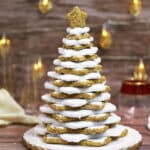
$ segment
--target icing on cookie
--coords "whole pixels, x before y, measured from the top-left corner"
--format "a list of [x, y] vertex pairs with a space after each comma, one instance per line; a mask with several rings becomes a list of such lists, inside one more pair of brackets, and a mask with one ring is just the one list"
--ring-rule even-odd
[[94, 122], [88, 121], [79, 121], [77, 122], [71, 122], [65, 123], [65, 126], [70, 129], [80, 129], [88, 127], [91, 127], [95, 125]]
[[120, 122], [121, 118], [118, 116], [114, 114], [111, 114], [109, 118], [104, 121], [98, 122], [84, 121], [71, 122], [65, 123], [65, 126], [70, 129], [80, 129], [88, 127], [96, 126], [101, 125], [106, 125], [113, 124], [119, 122]]
[[108, 129], [102, 134], [100, 135], [104, 137], [110, 136], [108, 137], [119, 137], [121, 133], [125, 130], [125, 127], [121, 125], [117, 125], [113, 127]]
[[69, 87], [58, 87], [54, 85], [50, 82], [45, 82], [45, 88], [48, 89], [55, 90], [55, 92], [68, 94], [72, 95], [70, 94], [79, 94], [83, 93], [96, 92], [100, 92], [105, 90], [107, 86], [105, 85], [105, 81], [104, 83], [94, 84], [90, 87], [86, 88]]
[[89, 136], [84, 134], [60, 134], [60, 136], [64, 141], [77, 143], [81, 141], [89, 138]]
[[101, 125], [106, 125], [120, 122], [121, 120], [121, 118], [115, 114], [112, 113], [110, 117], [104, 121], [100, 122]]
[[[97, 130], [95, 129], [103, 129], [107, 126], [103, 125], [99, 125], [97, 126], [87, 127], [86, 129], [90, 130], [91, 129], [92, 130], [93, 129]], [[52, 127], [57, 128], [61, 128], [63, 127], [58, 125], [52, 124], [54, 125], [49, 125]], [[64, 126], [63, 128], [65, 128]]]
[[56, 99], [50, 96], [50, 94], [46, 94], [44, 95], [40, 98], [43, 98], [41, 99], [47, 102], [50, 102], [60, 104], [67, 106], [74, 107], [80, 107], [86, 104], [87, 104], [88, 101], [84, 99], [64, 99], [62, 100]]
[[102, 93], [93, 100], [94, 101], [102, 101], [107, 100], [111, 98], [111, 94], [107, 92], [103, 93]]
[[36, 127], [35, 125], [34, 132], [39, 135], [43, 135], [46, 134], [47, 130], [43, 125], [37, 125]]
[[75, 129], [73, 130], [78, 129], [86, 128], [91, 127], [89, 128], [94, 127], [95, 127], [99, 126], [112, 124], [120, 122], [121, 118], [115, 114], [111, 113], [109, 117], [104, 121], [99, 122], [85, 121], [78, 121], [72, 122], [62, 123], [55, 120], [51, 118], [46, 116], [47, 115], [40, 115], [39, 118], [42, 122], [47, 124], [48, 123], [52, 124], [56, 126], [60, 126], [69, 128], [70, 129]]
[[116, 111], [117, 109], [115, 105], [111, 103], [106, 103], [103, 109], [100, 111], [101, 113], [112, 112]]
[[112, 112], [116, 111], [116, 106], [110, 103], [106, 103], [103, 109], [101, 110], [94, 110], [96, 111], [90, 110], [77, 110], [71, 111], [73, 110], [56, 111], [52, 109], [47, 105], [42, 105], [40, 108], [40, 110], [42, 113], [53, 114], [55, 113], [60, 114], [66, 117], [75, 118], [79, 118], [79, 119], [83, 117], [90, 116], [97, 116], [103, 114], [103, 113]]
[[97, 92], [104, 91], [106, 89], [106, 85], [102, 84], [95, 84], [90, 87], [88, 88], [82, 88], [84, 89], [78, 88], [70, 87], [72, 88], [68, 87], [60, 87], [60, 90], [59, 88], [60, 92], [68, 94], [77, 94], [84, 93], [93, 92]]
[[55, 113], [56, 112], [52, 109], [46, 104], [41, 106], [40, 106], [39, 110], [40, 108], [40, 112], [51, 114]]
[[49, 73], [48, 71], [48, 76], [56, 79], [70, 82], [71, 81], [85, 81], [91, 79], [99, 79], [101, 76], [102, 75], [98, 72], [90, 73], [82, 76], [69, 74], [64, 74], [64, 75], [56, 73], [55, 71], [50, 71]]
[[50, 96], [50, 94], [46, 94], [41, 97], [41, 98], [43, 101], [53, 103], [60, 104], [71, 107], [80, 107], [86, 105], [87, 103], [90, 104], [94, 104], [99, 103], [101, 106], [101, 103], [99, 102], [104, 101], [110, 99], [110, 93], [103, 93], [101, 94], [95, 98], [90, 101], [86, 99], [63, 99], [59, 100], [61, 99], [56, 99]]
[[97, 135], [93, 135], [77, 134], [63, 134], [57, 135], [64, 140], [68, 142], [72, 142], [77, 143], [83, 140], [91, 139], [92, 140], [97, 141], [101, 141], [108, 137], [119, 137], [121, 134], [126, 128], [124, 126], [120, 125], [116, 125], [115, 127], [109, 129], [105, 132], [102, 134]]
[[80, 120], [80, 118], [88, 116], [93, 115], [93, 111], [91, 110], [80, 110], [76, 111], [61, 111], [63, 112], [59, 114], [62, 114], [64, 116], [74, 118], [79, 118]]
[[92, 55], [97, 53], [98, 49], [97, 47], [92, 47], [90, 48], [84, 49], [77, 51], [71, 49], [59, 48], [58, 49], [59, 55], [60, 53], [63, 57], [67, 57], [78, 56], [76, 57], [81, 56]]
[[65, 38], [64, 37], [62, 41], [65, 45], [70, 46], [78, 46], [82, 45], [89, 44], [94, 40], [93, 37], [89, 37], [91, 38], [87, 38], [78, 40], [72, 40]]
[[87, 33], [91, 30], [90, 29], [89, 27], [79, 28], [81, 27], [72, 28], [68, 27], [66, 30], [67, 33], [71, 35], [78, 35], [82, 34]]
[[89, 127], [86, 129], [100, 129], [101, 128], [102, 129], [107, 126], [103, 125], [99, 125], [97, 126]]
[[87, 140], [91, 142], [95, 142], [104, 143], [105, 141], [105, 139], [106, 141], [108, 137], [104, 137], [98, 136], [98, 137], [94, 135], [90, 135], [80, 134], [58, 134], [60, 135], [54, 134], [47, 134], [47, 136], [46, 134], [47, 138], [59, 137], [60, 138], [67, 142], [74, 143], [78, 143], [84, 140]]
[[124, 126], [120, 125], [116, 125], [115, 127], [111, 128], [108, 129], [108, 130], [101, 134], [96, 135], [92, 135], [78, 134], [60, 134], [60, 137], [64, 140], [68, 142], [76, 142], [74, 143], [78, 142], [77, 143], [83, 140], [89, 139], [98, 140], [102, 138], [111, 137], [119, 137], [121, 134], [126, 128]]
[[79, 107], [83, 106], [88, 102], [85, 100], [76, 99], [75, 101], [73, 100], [64, 100], [62, 103], [63, 105], [73, 107]]
[[[71, 105], [72, 108], [80, 107], [84, 104], [80, 102], [78, 104], [78, 101], [76, 105], [74, 101], [74, 103], [72, 103], [69, 101], [70, 102], [69, 105]], [[100, 107], [101, 106], [103, 106], [103, 103], [101, 102], [91, 102], [88, 104], [92, 105], [96, 105]], [[61, 103], [54, 103], [56, 104], [52, 104], [55, 105], [56, 107], [63, 106], [68, 106], [68, 103], [65, 105]]]
[[78, 143], [82, 141], [83, 140], [88, 140], [96, 142], [101, 142], [105, 140], [106, 138], [111, 137], [119, 137], [122, 133], [127, 128], [121, 125], [117, 125], [114, 127], [110, 128], [104, 132], [105, 133], [95, 135], [81, 134], [65, 133], [67, 134], [56, 134], [54, 135], [48, 134], [47, 137], [56, 136], [54, 137], [59, 137], [65, 141], [69, 142]]
[[62, 68], [67, 68], [78, 69], [91, 68], [95, 67], [101, 62], [101, 58], [98, 58], [94, 59], [90, 61], [78, 62], [66, 61], [62, 61], [58, 59], [55, 59], [53, 62], [54, 65], [64, 67]]
[[55, 120], [54, 119], [47, 116], [43, 114], [40, 114], [38, 118], [39, 118], [39, 120], [46, 124], [51, 123], [58, 126], [61, 124]]

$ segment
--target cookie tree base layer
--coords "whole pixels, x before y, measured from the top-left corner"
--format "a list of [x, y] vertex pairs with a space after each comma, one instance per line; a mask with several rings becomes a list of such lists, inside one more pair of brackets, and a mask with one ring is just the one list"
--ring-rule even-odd
[[107, 145], [102, 147], [90, 147], [71, 145], [64, 145], [48, 144], [44, 143], [41, 137], [37, 136], [35, 132], [34, 133], [34, 128], [33, 128], [29, 130], [24, 134], [23, 138], [25, 142], [25, 143], [29, 149], [34, 150], [71, 150], [69, 149], [74, 150], [130, 150], [130, 149], [134, 150], [138, 149], [138, 147], [140, 144], [142, 140], [142, 138], [138, 131], [135, 130], [129, 127], [127, 127], [128, 131], [128, 135], [127, 136], [114, 141]]

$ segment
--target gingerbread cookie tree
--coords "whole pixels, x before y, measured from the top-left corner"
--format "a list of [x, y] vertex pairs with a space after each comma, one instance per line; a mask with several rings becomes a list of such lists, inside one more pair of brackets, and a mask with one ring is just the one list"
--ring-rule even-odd
[[[59, 57], [52, 62], [55, 66], [54, 71], [48, 72], [48, 76], [54, 80], [45, 82], [45, 88], [49, 90], [48, 94], [43, 95], [42, 99], [46, 104], [40, 107], [40, 111], [43, 113], [40, 118], [44, 125], [35, 127], [34, 130], [35, 137], [40, 140], [41, 144], [33, 144], [35, 146], [45, 148], [54, 149], [54, 147], [60, 149], [66, 149], [72, 148], [66, 146], [76, 145], [80, 145], [79, 149], [84, 146], [93, 147], [97, 147], [104, 150], [108, 148], [113, 143], [126, 139], [122, 143], [126, 142], [130, 142], [129, 138], [131, 130], [133, 130], [134, 134], [137, 136], [136, 141], [131, 144], [123, 146], [119, 148], [121, 144], [115, 147], [111, 147], [111, 149], [115, 150], [128, 147], [134, 147], [141, 141], [141, 137], [138, 132], [134, 130], [124, 126], [120, 124], [121, 118], [115, 114], [116, 106], [109, 102], [110, 98], [110, 87], [106, 85], [106, 77], [101, 74], [102, 67], [101, 62], [101, 58], [97, 54], [98, 48], [94, 46], [93, 41], [93, 37], [89, 34], [90, 28], [86, 26], [86, 22], [87, 14], [83, 11], [81, 11], [78, 7], [74, 7], [72, 11], [68, 13], [67, 17], [70, 23], [70, 27], [67, 28], [67, 36], [63, 40], [63, 46], [58, 49]], [[55, 146], [50, 145], [52, 144], [56, 144]], [[29, 142], [24, 138], [27, 143]], [[30, 142], [30, 144], [29, 147], [32, 145]]]

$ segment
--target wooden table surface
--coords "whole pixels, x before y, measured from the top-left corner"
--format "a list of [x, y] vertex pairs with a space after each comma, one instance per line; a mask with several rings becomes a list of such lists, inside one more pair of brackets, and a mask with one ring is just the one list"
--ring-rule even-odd
[[[0, 150], [28, 150], [23, 146], [22, 141], [22, 137], [23, 133], [31, 127], [32, 126], [18, 125], [10, 125], [12, 126], [4, 127], [0, 128]], [[146, 120], [139, 119], [137, 120], [128, 121], [123, 119], [122, 122], [123, 123], [126, 125], [128, 125], [140, 131], [140, 132], [143, 136], [143, 140], [142, 144], [140, 148], [140, 150], [150, 150], [150, 133], [146, 128], [145, 126]]]

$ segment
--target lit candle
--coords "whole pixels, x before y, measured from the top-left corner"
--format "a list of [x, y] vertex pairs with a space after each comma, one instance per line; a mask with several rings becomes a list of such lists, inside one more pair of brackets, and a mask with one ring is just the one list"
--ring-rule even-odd
[[37, 101], [39, 98], [39, 85], [38, 87], [40, 79], [42, 78], [44, 74], [44, 69], [45, 71], [44, 66], [42, 62], [40, 57], [37, 62], [35, 62], [32, 66], [32, 76], [33, 90], [33, 97], [31, 106], [32, 110], [32, 112], [36, 112], [37, 102]]
[[100, 47], [105, 48], [103, 49], [107, 49], [110, 48], [110, 47], [112, 43], [112, 38], [111, 33], [105, 28], [107, 27], [102, 27], [102, 30], [100, 36]]
[[9, 38], [7, 38], [5, 34], [3, 34], [1, 39], [0, 40], [0, 55], [4, 57], [5, 57], [8, 52], [9, 52], [10, 48], [11, 42]]
[[137, 80], [147, 80], [148, 76], [147, 75], [145, 66], [143, 61], [142, 58], [139, 62], [138, 66], [136, 66], [134, 73], [134, 79]]
[[41, 13], [45, 14], [49, 12], [52, 8], [52, 4], [51, 0], [40, 0], [38, 6]]
[[139, 16], [141, 12], [142, 8], [142, 4], [141, 0], [131, 0], [129, 7], [129, 13], [134, 16]]
[[4, 86], [7, 90], [9, 86], [8, 83], [8, 77], [7, 72], [6, 61], [7, 61], [6, 57], [9, 52], [10, 48], [11, 42], [9, 38], [8, 39], [4, 33], [0, 39], [0, 56], [2, 56], [2, 60], [3, 66], [2, 64], [3, 70], [3, 88]]
[[39, 79], [43, 77], [44, 73], [44, 66], [40, 58], [39, 57], [38, 61], [33, 64], [32, 69], [32, 78], [34, 81]]
[[102, 29], [102, 36], [107, 37], [109, 33], [108, 32], [106, 29]]

